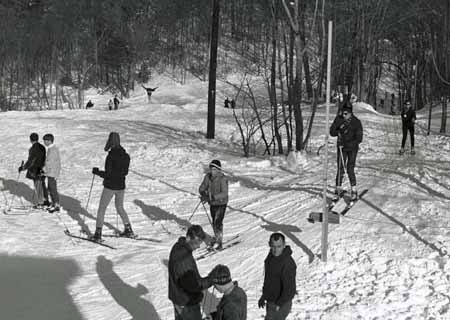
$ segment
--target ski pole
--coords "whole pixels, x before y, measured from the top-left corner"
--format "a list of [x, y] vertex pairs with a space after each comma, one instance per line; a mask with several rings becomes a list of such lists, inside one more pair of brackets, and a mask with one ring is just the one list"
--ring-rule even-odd
[[[342, 151], [343, 147], [341, 146], [339, 146], [340, 152], [341, 161], [343, 168], [344, 173], [348, 178], [348, 175], [346, 167], [347, 163], [345, 162], [344, 161], [343, 153]], [[351, 190], [351, 187], [349, 179], [348, 180], [348, 182]]]
[[188, 220], [189, 222], [191, 219], [194, 215], [200, 205], [202, 201], [201, 198], [198, 203], [194, 209], [191, 215]]
[[210, 217], [209, 218], [208, 212], [206, 208], [204, 203], [202, 201], [202, 205], [204, 209], [209, 222], [214, 232], [214, 227]]
[[[21, 171], [19, 171], [15, 182], [16, 182], [15, 190], [14, 191], [10, 201], [9, 206], [7, 203], [8, 208], [7, 211], [9, 212], [11, 210], [13, 202], [17, 193], [19, 179], [20, 177]], [[24, 163], [23, 159], [20, 167], [22, 168]]]
[[[93, 174], [91, 183], [88, 196], [87, 202], [85, 207], [85, 211], [88, 212], [88, 206], [90, 201], [92, 189], [93, 187], [95, 176], [95, 174]], [[85, 225], [85, 220], [86, 214], [84, 214], [83, 217], [83, 221], [82, 232], [86, 232], [87, 231], [83, 229]]]

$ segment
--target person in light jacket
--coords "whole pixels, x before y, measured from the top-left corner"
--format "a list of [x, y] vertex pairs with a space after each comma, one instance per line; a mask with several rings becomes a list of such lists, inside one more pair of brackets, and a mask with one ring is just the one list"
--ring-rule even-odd
[[47, 151], [45, 165], [43, 170], [44, 174], [47, 178], [48, 190], [52, 201], [50, 206], [47, 210], [51, 213], [60, 211], [60, 205], [59, 196], [57, 188], [57, 180], [59, 177], [61, 168], [61, 164], [60, 155], [58, 147], [54, 143], [54, 136], [50, 133], [43, 136], [44, 143], [47, 148]]

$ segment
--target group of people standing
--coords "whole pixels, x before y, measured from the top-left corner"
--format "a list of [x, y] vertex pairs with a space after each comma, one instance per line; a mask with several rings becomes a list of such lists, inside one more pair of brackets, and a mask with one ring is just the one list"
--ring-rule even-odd
[[[229, 267], [220, 264], [215, 266], [205, 278], [200, 275], [192, 252], [201, 247], [201, 242], [205, 242], [206, 236], [201, 226], [192, 224], [188, 229], [185, 237], [180, 237], [171, 249], [168, 266], [169, 278], [169, 298], [174, 305], [175, 320], [199, 320], [203, 319], [214, 320], [247, 320], [247, 296], [244, 289], [239, 286], [237, 282], [232, 280]], [[296, 264], [292, 257], [292, 249], [286, 244], [284, 235], [280, 233], [272, 233], [269, 239], [270, 250], [264, 262], [264, 282], [261, 296], [258, 302], [260, 308], [266, 308], [265, 320], [285, 320], [291, 310], [292, 300], [296, 293]], [[204, 298], [203, 291], [213, 286], [223, 295], [214, 312], [202, 317], [201, 303]]]
[[120, 101], [117, 95], [115, 95], [114, 98], [109, 100], [108, 105], [108, 109], [111, 110], [118, 110], [120, 102]]
[[[32, 198], [33, 206], [34, 208], [45, 209], [52, 213], [60, 210], [59, 194], [57, 188], [57, 180], [60, 174], [61, 166], [60, 156], [58, 147], [54, 143], [54, 135], [49, 133], [43, 136], [44, 143], [47, 149], [39, 142], [39, 136], [37, 133], [33, 133], [29, 136], [31, 145], [26, 162], [21, 164], [18, 169], [19, 173], [26, 170], [26, 177], [32, 180], [34, 185], [34, 190]], [[51, 204], [49, 200], [49, 192], [51, 199]]]

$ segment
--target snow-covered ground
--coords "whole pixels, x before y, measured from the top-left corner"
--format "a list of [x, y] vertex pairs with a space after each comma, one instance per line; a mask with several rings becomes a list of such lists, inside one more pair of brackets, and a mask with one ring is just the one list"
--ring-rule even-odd
[[[313, 152], [295, 157], [242, 158], [239, 144], [230, 140], [236, 130], [230, 110], [217, 107], [216, 140], [205, 140], [207, 84], [193, 81], [183, 87], [161, 77], [150, 105], [143, 90], [137, 90], [118, 111], [107, 111], [108, 96], [88, 96], [95, 104], [94, 109], [2, 113], [0, 119], [3, 155], [0, 159], [1, 204], [6, 207], [13, 197], [16, 205], [29, 202], [32, 195], [31, 182], [22, 176], [17, 180], [17, 169], [22, 159], [26, 159], [30, 132], [53, 133], [62, 156], [63, 172], [58, 184], [63, 210], [59, 215], [40, 212], [16, 215], [0, 215], [0, 318], [10, 320], [120, 320], [131, 319], [140, 320], [173, 319], [173, 307], [167, 296], [167, 261], [170, 248], [189, 224], [188, 219], [198, 202], [197, 189], [208, 163], [215, 158], [220, 159], [230, 178], [230, 199], [224, 226], [225, 239], [238, 235], [240, 242], [231, 248], [198, 262], [201, 273], [205, 275], [218, 263], [226, 264], [248, 294], [248, 320], [262, 319], [264, 312], [256, 306], [262, 289], [263, 261], [268, 251], [267, 240], [272, 232], [279, 231], [285, 234], [298, 266], [297, 283], [298, 292], [289, 319], [450, 319], [450, 223], [448, 216], [450, 205], [450, 142], [448, 137], [426, 136], [417, 128], [415, 156], [397, 156], [402, 132], [399, 118], [378, 114], [369, 106], [359, 103], [353, 109], [364, 125], [364, 141], [361, 146], [356, 168], [359, 190], [369, 190], [338, 225], [330, 225], [328, 263], [320, 261], [321, 223], [310, 224], [306, 220], [310, 212], [322, 210], [323, 151], [319, 156], [315, 153], [324, 140], [324, 107], [319, 109], [314, 129]], [[101, 179], [95, 178], [88, 207], [87, 202], [92, 179], [91, 167], [103, 165], [106, 154], [103, 148], [110, 131], [118, 131], [132, 160], [127, 182], [125, 205], [135, 231], [143, 240], [104, 238], [115, 250], [65, 236], [63, 231], [66, 227], [77, 235], [85, 224], [92, 232], [95, 227], [95, 215], [102, 187]], [[104, 233], [111, 234], [122, 227], [111, 202], [107, 212]], [[328, 185], [333, 186], [335, 168], [334, 139], [330, 139]], [[202, 206], [190, 221], [202, 225], [208, 233], [212, 231]], [[210, 290], [202, 305], [207, 310], [214, 309], [220, 295]], [[426, 112], [419, 114], [419, 123], [425, 124]]]

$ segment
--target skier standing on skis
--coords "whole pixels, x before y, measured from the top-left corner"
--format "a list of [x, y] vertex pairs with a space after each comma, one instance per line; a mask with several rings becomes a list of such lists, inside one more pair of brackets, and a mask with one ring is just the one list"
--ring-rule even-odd
[[270, 250], [264, 262], [264, 277], [263, 292], [258, 302], [259, 309], [266, 307], [266, 313], [265, 320], [285, 320], [291, 310], [292, 304], [292, 300], [296, 293], [296, 264], [292, 257], [292, 251], [290, 246], [286, 245], [284, 235], [280, 233], [273, 233], [270, 237], [269, 242]]
[[363, 130], [361, 122], [352, 112], [352, 106], [349, 101], [345, 101], [340, 111], [334, 120], [330, 128], [330, 136], [337, 137], [337, 167], [335, 195], [337, 199], [343, 195], [342, 183], [345, 165], [351, 187], [351, 199], [356, 200], [358, 196], [356, 185], [356, 178], [354, 170], [359, 146], [363, 138]]
[[44, 146], [38, 142], [39, 138], [38, 133], [31, 133], [30, 137], [30, 141], [32, 145], [29, 150], [28, 158], [26, 162], [18, 168], [19, 172], [27, 170], [26, 177], [29, 179], [33, 180], [35, 190], [33, 196], [33, 208], [37, 209], [41, 209], [49, 205], [48, 196], [47, 190], [45, 184], [45, 177], [42, 175], [46, 157], [46, 151]]
[[148, 102], [151, 102], [151, 97], [153, 92], [157, 90], [156, 89], [159, 87], [152, 88], [150, 87], [146, 87], [142, 85], [141, 86], [146, 90], [148, 98]]
[[216, 308], [216, 312], [211, 313], [206, 319], [209, 320], [247, 320], [247, 296], [244, 290], [238, 286], [238, 283], [232, 281], [229, 269], [227, 266], [219, 264], [212, 270], [208, 276], [216, 289], [223, 295], [219, 303]]
[[402, 125], [402, 135], [403, 133], [401, 147], [399, 153], [402, 154], [406, 151], [404, 149], [408, 133], [409, 131], [410, 136], [411, 150], [411, 154], [415, 154], [414, 145], [414, 127], [416, 118], [416, 114], [412, 107], [411, 108], [411, 103], [410, 101], [406, 101], [405, 106], [402, 111], [401, 113]]
[[213, 230], [215, 235], [210, 244], [211, 247], [215, 246], [216, 249], [222, 249], [223, 233], [223, 222], [228, 201], [228, 181], [222, 171], [220, 160], [212, 160], [209, 166], [209, 172], [204, 177], [199, 189], [200, 196], [203, 203], [205, 202], [209, 203], [212, 220]]
[[203, 290], [209, 288], [212, 284], [209, 277], [201, 278], [194, 258], [192, 252], [200, 247], [201, 243], [205, 241], [206, 236], [201, 226], [197, 225], [191, 225], [188, 229], [185, 237], [180, 237], [171, 249], [168, 264], [168, 295], [174, 306], [175, 320], [202, 320], [200, 305], [203, 298]]
[[120, 236], [127, 237], [135, 237], [131, 226], [130, 221], [123, 205], [124, 201], [125, 187], [125, 178], [128, 173], [130, 157], [120, 143], [120, 135], [116, 132], [111, 132], [104, 149], [105, 151], [109, 151], [105, 163], [105, 170], [101, 171], [97, 166], [92, 169], [92, 173], [103, 178], [103, 188], [97, 213], [96, 226], [95, 234], [90, 238], [96, 241], [100, 241], [101, 239], [105, 213], [108, 206], [113, 196], [115, 197], [115, 205], [117, 212], [120, 216], [124, 225], [124, 231], [120, 233]]
[[59, 149], [57, 147], [54, 143], [54, 136], [51, 134], [45, 134], [43, 137], [44, 143], [47, 147], [47, 151], [45, 165], [43, 169], [44, 174], [47, 178], [48, 190], [52, 201], [51, 205], [47, 210], [51, 213], [60, 211], [59, 196], [57, 189], [57, 180], [59, 176], [61, 168]]

